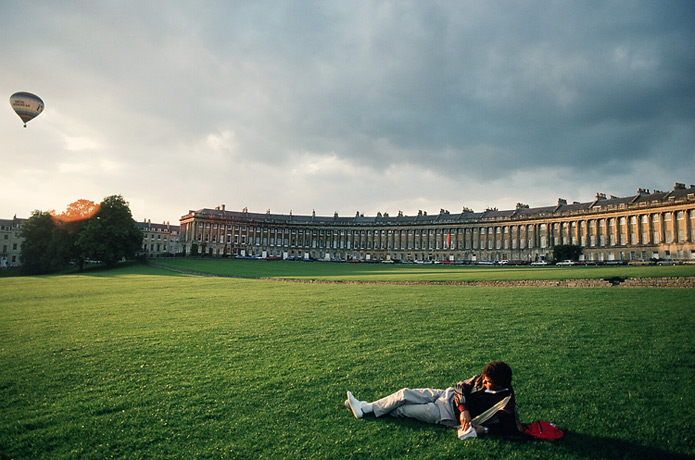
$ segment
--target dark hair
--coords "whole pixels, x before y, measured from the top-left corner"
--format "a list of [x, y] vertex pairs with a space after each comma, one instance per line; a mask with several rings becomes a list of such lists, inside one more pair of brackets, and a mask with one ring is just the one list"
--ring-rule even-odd
[[482, 372], [482, 375], [486, 376], [495, 384], [501, 386], [510, 386], [512, 379], [512, 371], [509, 365], [502, 361], [494, 361], [486, 365]]

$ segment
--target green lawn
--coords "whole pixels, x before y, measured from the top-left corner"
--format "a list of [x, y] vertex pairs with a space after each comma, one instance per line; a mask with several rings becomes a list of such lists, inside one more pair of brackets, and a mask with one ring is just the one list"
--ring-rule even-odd
[[349, 281], [461, 281], [465, 282], [480, 281], [500, 281], [574, 279], [602, 279], [616, 277], [628, 278], [632, 277], [695, 276], [695, 265], [669, 266], [572, 266], [568, 267], [494, 266], [420, 265], [381, 264], [315, 263], [279, 261], [266, 261], [223, 259], [156, 259], [155, 263], [176, 268], [214, 274], [247, 278], [271, 277], [280, 278]]
[[[490, 288], [463, 286], [277, 283], [272, 281], [189, 276], [141, 266], [133, 267], [75, 275], [0, 278], [0, 458], [316, 458], [412, 458], [416, 459], [487, 458], [659, 458], [695, 455], [695, 289], [534, 288]], [[395, 418], [356, 420], [343, 405], [347, 389], [364, 399], [374, 399], [402, 387], [445, 387], [479, 372], [486, 361], [504, 359], [512, 366], [522, 422], [544, 419], [560, 424], [567, 436], [557, 443], [523, 442], [492, 438], [458, 441], [453, 430]], [[286, 264], [291, 267], [317, 264]]]

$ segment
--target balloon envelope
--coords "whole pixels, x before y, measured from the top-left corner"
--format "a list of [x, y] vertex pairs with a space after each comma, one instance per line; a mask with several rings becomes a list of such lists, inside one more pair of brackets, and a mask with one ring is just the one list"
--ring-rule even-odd
[[31, 93], [25, 92], [17, 92], [10, 97], [10, 104], [19, 117], [23, 120], [25, 128], [27, 122], [39, 115], [44, 110], [44, 103], [41, 98]]

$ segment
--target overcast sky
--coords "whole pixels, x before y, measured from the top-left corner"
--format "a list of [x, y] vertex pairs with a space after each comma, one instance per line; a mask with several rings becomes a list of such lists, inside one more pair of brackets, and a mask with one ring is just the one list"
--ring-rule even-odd
[[[0, 87], [6, 96], [5, 109], [0, 111], [1, 218], [28, 217], [34, 209], [63, 211], [68, 204], [82, 198], [98, 202], [108, 195], [123, 195], [136, 220], [176, 221], [188, 211], [225, 204], [228, 210], [328, 215], [427, 212], [514, 208], [517, 202], [546, 207], [562, 199], [591, 202], [597, 192], [621, 196], [635, 195], [638, 187], [667, 190], [676, 182], [695, 183], [695, 1], [366, 1], [268, 2], [72, 1], [0, 1]], [[10, 94], [21, 90], [35, 93], [45, 101], [45, 111], [25, 128], [8, 103]]]

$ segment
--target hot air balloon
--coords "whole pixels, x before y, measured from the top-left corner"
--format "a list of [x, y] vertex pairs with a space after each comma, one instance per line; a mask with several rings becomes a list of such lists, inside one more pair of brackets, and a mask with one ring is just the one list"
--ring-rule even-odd
[[25, 92], [17, 92], [10, 97], [10, 104], [14, 110], [24, 123], [24, 127], [26, 128], [26, 123], [40, 114], [44, 108], [44, 103], [41, 98], [31, 93]]

